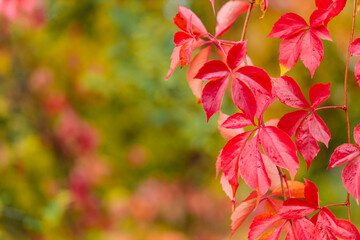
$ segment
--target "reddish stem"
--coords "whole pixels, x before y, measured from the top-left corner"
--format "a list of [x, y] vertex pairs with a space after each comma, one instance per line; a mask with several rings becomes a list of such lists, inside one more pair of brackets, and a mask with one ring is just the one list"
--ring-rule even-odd
[[250, 17], [251, 12], [254, 4], [256, 2], [252, 0], [250, 3], [250, 6], [249, 6], [245, 20], [243, 29], [241, 39], [240, 41], [244, 41], [245, 39], [247, 27]]
[[280, 178], [282, 192], [284, 200], [284, 202], [287, 198], [284, 186], [284, 177], [286, 177], [286, 176], [280, 167], [277, 166], [277, 168]]
[[345, 110], [344, 107], [345, 106], [327, 106], [318, 108], [314, 109], [317, 111], [317, 110], [330, 109], [340, 109]]
[[[348, 73], [350, 58], [351, 55], [350, 50], [350, 45], [353, 41], [354, 35], [355, 22], [356, 10], [357, 2], [358, 1], [354, 0], [353, 3], [352, 25], [351, 33], [348, 46], [347, 58], [346, 65], [344, 81], [344, 104], [343, 108], [345, 112], [346, 117], [347, 129], [347, 138], [349, 144], [350, 142], [350, 125], [348, 109], [347, 93], [348, 79]], [[347, 207], [348, 215], [348, 219], [350, 222], [350, 208], [349, 193], [347, 193], [347, 200], [345, 204]]]

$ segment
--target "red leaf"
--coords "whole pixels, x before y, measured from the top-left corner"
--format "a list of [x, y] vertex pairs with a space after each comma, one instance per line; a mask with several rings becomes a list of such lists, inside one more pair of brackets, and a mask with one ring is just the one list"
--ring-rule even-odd
[[231, 234], [232, 236], [235, 232], [242, 224], [249, 215], [250, 213], [254, 211], [257, 205], [257, 199], [255, 198], [256, 199], [252, 199], [245, 201], [244, 201], [237, 206], [231, 216], [231, 222], [232, 220], [231, 227]]
[[310, 19], [310, 24], [312, 28], [315, 28], [322, 25], [327, 19], [329, 14], [329, 10], [327, 9], [317, 9], [311, 14]]
[[359, 204], [360, 189], [360, 158], [359, 156], [349, 162], [344, 168], [342, 174], [343, 184], [344, 186], [347, 190], [355, 199], [358, 204]]
[[316, 0], [316, 6], [321, 9], [318, 10], [326, 10], [326, 14], [325, 17], [323, 17], [322, 21], [324, 21], [325, 26], [332, 18], [336, 16], [342, 11], [346, 4], [346, 0], [335, 0], [334, 2], [331, 0]]
[[360, 38], [356, 38], [351, 44], [350, 47], [350, 51], [352, 56], [360, 56]]
[[207, 36], [207, 31], [200, 19], [194, 14], [191, 10], [181, 6], [180, 5], [178, 9], [178, 13], [174, 18], [174, 22], [178, 27], [184, 31], [189, 33], [188, 28], [188, 24], [190, 20], [191, 22], [191, 29], [193, 34], [197, 36], [203, 36], [203, 37]]
[[181, 31], [177, 32], [176, 32], [174, 36], [174, 42], [177, 47], [182, 45], [188, 41], [193, 38], [192, 36], [185, 32]]
[[252, 119], [253, 119], [257, 109], [257, 106], [255, 98], [253, 93], [249, 87], [237, 78], [234, 78], [232, 82], [232, 89], [231, 87], [233, 101], [235, 105]]
[[325, 40], [332, 41], [332, 39], [328, 30], [327, 27], [326, 27], [322, 25], [319, 26], [314, 28], [311, 28], [311, 30], [315, 35], [321, 39]]
[[357, 145], [360, 146], [360, 124], [358, 125], [354, 128], [353, 135], [354, 140]]
[[301, 45], [302, 39], [306, 32], [305, 30], [302, 30], [285, 39], [281, 42], [279, 52], [280, 52], [279, 57], [279, 61], [281, 69], [281, 75], [283, 75], [292, 68], [294, 67], [300, 55], [301, 49]]
[[289, 219], [295, 219], [300, 218], [304, 216], [306, 216], [312, 213], [317, 210], [317, 207], [316, 207], [307, 201], [302, 199], [294, 198], [290, 198], [285, 201], [284, 202], [278, 213], [279, 216]]
[[305, 218], [301, 218], [299, 219], [294, 219], [293, 222], [294, 228], [296, 232], [298, 239], [299, 240], [309, 240], [313, 239], [315, 228], [314, 224], [309, 220]]
[[243, 150], [247, 141], [251, 135], [253, 133], [251, 132], [245, 132], [236, 136], [227, 142], [227, 143], [222, 150], [219, 156], [221, 163], [221, 167], [223, 171], [223, 172], [231, 185], [236, 186], [238, 185], [238, 173], [239, 157]]
[[220, 111], [218, 122], [218, 129], [221, 135], [227, 140], [229, 140], [239, 134], [244, 132], [244, 130], [242, 129], [227, 129], [221, 126], [226, 120], [229, 116], [225, 114]]
[[306, 117], [301, 124], [296, 132], [295, 136], [296, 146], [297, 146], [300, 153], [304, 158], [307, 163], [307, 167], [309, 168], [311, 161], [315, 158], [319, 151], [319, 147], [315, 139], [310, 132], [311, 121], [310, 121], [309, 117]]
[[211, 46], [209, 45], [198, 52], [190, 63], [189, 68], [187, 74], [187, 80], [191, 89], [193, 93], [196, 97], [199, 103], [200, 101], [201, 103], [201, 96], [203, 84], [203, 81], [195, 78], [195, 76], [198, 72], [199, 70], [205, 63], [208, 59], [211, 48]]
[[214, 0], [210, 0], [213, 10], [215, 16], [215, 9], [214, 4]]
[[356, 80], [360, 88], [360, 60], [355, 66], [355, 74]]
[[239, 68], [241, 64], [244, 60], [246, 56], [247, 52], [247, 42], [245, 41], [237, 43], [229, 50], [227, 57], [227, 61], [228, 65], [231, 69], [235, 69]]
[[248, 118], [248, 116], [242, 113], [237, 113], [227, 118], [227, 119], [221, 126], [221, 127], [233, 129], [242, 128], [247, 126], [254, 125], [254, 124], [252, 120]]
[[275, 92], [280, 101], [286, 105], [294, 108], [301, 109], [305, 109], [310, 107], [307, 101], [301, 91], [301, 89], [294, 79], [290, 77], [286, 76], [284, 76], [280, 78], [274, 78], [273, 81], [273, 85], [275, 89]]
[[308, 26], [305, 20], [300, 16], [294, 13], [288, 13], [284, 15], [275, 23], [273, 28], [271, 32], [268, 36], [268, 37], [272, 37], [281, 39], [286, 38], [292, 35], [302, 29], [308, 27]]
[[312, 86], [309, 92], [310, 102], [313, 108], [317, 107], [318, 106], [323, 102], [330, 97], [330, 87], [331, 83], [326, 84], [322, 84], [320, 83]]
[[346, 220], [340, 219], [336, 219], [336, 223], [337, 227], [335, 232], [334, 230], [336, 236], [342, 239], [349, 240], [356, 240], [360, 239], [360, 234], [356, 227], [350, 222]]
[[225, 193], [230, 199], [231, 200], [235, 200], [235, 191], [234, 193], [233, 188], [226, 177], [224, 173], [222, 173], [221, 177], [220, 182]]
[[280, 120], [277, 127], [284, 131], [290, 136], [292, 136], [295, 132], [299, 126], [301, 122], [306, 116], [309, 112], [310, 111], [300, 110], [299, 111], [291, 112], [284, 115]]
[[306, 33], [303, 39], [302, 38], [301, 48], [301, 52], [300, 57], [306, 68], [307, 67], [311, 73], [311, 77], [313, 77], [315, 71], [320, 64], [323, 58], [324, 52], [323, 46], [321, 41], [311, 30], [307, 35]]
[[207, 116], [207, 121], [209, 121], [210, 117], [218, 111], [220, 110], [221, 103], [226, 89], [229, 81], [229, 77], [227, 76], [222, 78], [208, 82], [205, 86], [202, 93], [202, 100], [203, 106]]
[[240, 80], [244, 81], [245, 82], [249, 85], [252, 90], [257, 91], [263, 94], [270, 95], [272, 90], [271, 80], [268, 74], [262, 69], [257, 67], [251, 66], [244, 66], [237, 70], [237, 74]]
[[227, 67], [222, 61], [218, 60], [211, 60], [203, 65], [200, 69], [198, 73], [196, 74], [195, 78], [203, 80], [210, 80], [222, 78], [223, 78], [230, 73]]
[[305, 180], [305, 189], [304, 191], [305, 199], [314, 206], [314, 207], [319, 208], [319, 196], [318, 189], [315, 184], [310, 181], [306, 179]]
[[331, 137], [330, 133], [326, 125], [319, 115], [314, 112], [313, 112], [306, 118], [309, 118], [310, 124], [310, 132], [315, 139], [323, 143], [328, 147], [328, 143], [331, 138]]
[[280, 220], [281, 220], [281, 217], [275, 214], [268, 213], [264, 213], [255, 217], [250, 227], [249, 235], [248, 236], [249, 240], [253, 240], [257, 238], [258, 237], [270, 227], [275, 223]]
[[288, 169], [293, 175], [295, 175], [299, 166], [299, 162], [297, 157], [297, 153], [295, 145], [287, 134], [278, 128], [270, 126], [266, 127], [263, 127], [260, 132], [260, 136], [262, 147], [264, 152], [270, 159], [275, 165]]
[[227, 1], [229, 2], [225, 3], [219, 11], [217, 15], [216, 35], [214, 36], [219, 37], [228, 30], [235, 21], [242, 13], [246, 12], [249, 6], [249, 4], [245, 1]]
[[175, 47], [171, 56], [171, 61], [170, 68], [167, 74], [166, 79], [166, 80], [170, 78], [174, 70], [180, 65], [180, 61], [179, 57], [180, 49], [182, 47]]
[[315, 2], [317, 7], [320, 8], [327, 8], [334, 2], [331, 0], [316, 0]]
[[258, 140], [258, 136], [253, 137], [246, 145], [243, 150], [240, 157], [239, 168], [240, 175], [247, 185], [254, 189], [258, 189], [259, 193], [263, 195], [267, 192], [270, 187], [271, 182], [267, 174], [263, 160], [260, 152]]
[[344, 144], [336, 148], [330, 159], [330, 163], [329, 164], [328, 169], [335, 167], [351, 160], [360, 154], [360, 152], [359, 148], [352, 144]]

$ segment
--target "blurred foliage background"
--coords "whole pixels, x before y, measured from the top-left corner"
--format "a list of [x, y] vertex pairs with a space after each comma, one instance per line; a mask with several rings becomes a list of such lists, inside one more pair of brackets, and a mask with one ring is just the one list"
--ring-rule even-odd
[[[32, 7], [17, 10], [10, 14], [2, 9], [0, 38], [0, 239], [11, 240], [103, 239], [108, 240], [205, 240], [230, 239], [231, 202], [222, 191], [219, 179], [215, 179], [215, 163], [217, 155], [225, 143], [218, 132], [216, 116], [207, 125], [205, 114], [188, 87], [186, 79], [186, 69], [176, 71], [169, 81], [164, 80], [170, 64], [170, 56], [173, 48], [172, 37], [177, 30], [171, 19], [176, 15], [178, 4], [191, 8], [202, 20], [209, 31], [215, 28], [216, 23], [209, 0], [78, 0], [27, 0], [33, 3]], [[288, 73], [304, 88], [305, 96], [314, 82], [332, 82], [332, 96], [327, 105], [343, 105], [343, 80], [347, 45], [351, 24], [351, 6], [347, 6], [343, 13], [330, 22], [329, 27], [333, 42], [324, 42], [325, 50], [324, 60], [316, 72], [314, 79], [300, 62]], [[253, 11], [247, 33], [248, 53], [255, 65], [264, 68], [273, 77], [279, 76], [278, 57], [279, 40], [266, 37], [277, 19], [286, 12], [295, 12], [307, 19], [315, 7], [314, 0], [300, 1], [270, 0], [270, 7], [263, 19], [258, 8]], [[328, 149], [321, 145], [322, 150], [308, 171], [302, 159], [298, 179], [306, 178], [318, 184], [322, 204], [345, 202], [346, 194], [341, 181], [341, 167], [326, 171], [330, 155], [336, 147], [346, 141], [346, 126], [344, 113], [339, 110], [324, 110], [322, 114], [333, 136]], [[359, 89], [350, 72], [349, 110], [352, 130], [360, 122]], [[241, 16], [224, 38], [231, 40], [240, 40], [244, 16]], [[277, 118], [291, 110], [276, 101], [266, 115], [267, 119]], [[360, 223], [360, 212], [352, 198], [352, 217], [356, 225]], [[246, 239], [248, 221], [232, 239]], [[251, 190], [243, 184], [238, 192], [238, 200], [244, 199]], [[229, 103], [222, 111], [231, 115], [237, 110]], [[338, 206], [335, 210], [339, 217], [346, 218], [346, 210]], [[217, 11], [226, 0], [214, 0]], [[358, 58], [351, 61], [351, 72]]]

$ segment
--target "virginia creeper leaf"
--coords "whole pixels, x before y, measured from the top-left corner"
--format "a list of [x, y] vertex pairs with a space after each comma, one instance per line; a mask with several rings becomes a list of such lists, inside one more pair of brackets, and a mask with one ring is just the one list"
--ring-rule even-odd
[[170, 78], [173, 72], [180, 64], [180, 57], [179, 59], [180, 49], [182, 47], [178, 46], [180, 47], [175, 47], [171, 56], [171, 61], [170, 68], [167, 74], [166, 79], [166, 80]]
[[191, 29], [193, 34], [197, 36], [203, 36], [203, 37], [207, 36], [207, 31], [200, 19], [194, 14], [191, 10], [181, 6], [180, 5], [178, 9], [178, 13], [174, 18], [174, 23], [181, 29], [186, 32], [188, 32], [188, 23], [190, 19], [191, 21], [192, 29]]
[[263, 69], [253, 66], [244, 66], [237, 70], [237, 74], [238, 78], [245, 82], [255, 91], [257, 91], [263, 94], [270, 95], [272, 90], [271, 80], [269, 76]]
[[354, 140], [358, 147], [359, 145], [360, 147], [360, 124], [358, 125], [354, 128], [353, 135]]
[[257, 106], [255, 98], [253, 93], [249, 87], [240, 80], [236, 78], [234, 78], [232, 82], [232, 89], [231, 87], [233, 101], [235, 105], [252, 119], [253, 119], [257, 109]]
[[299, 166], [298, 158], [297, 157], [297, 153], [295, 145], [287, 134], [278, 128], [270, 126], [266, 127], [263, 127], [260, 132], [260, 136], [262, 147], [264, 152], [270, 159], [274, 164], [278, 166], [289, 170], [293, 174], [295, 175]]
[[249, 235], [248, 236], [249, 240], [253, 240], [257, 238], [258, 237], [270, 227], [275, 223], [280, 220], [281, 220], [281, 217], [275, 214], [268, 213], [264, 213], [255, 217], [250, 227]]
[[350, 52], [352, 56], [360, 56], [360, 38], [356, 38], [350, 45]]
[[290, 136], [292, 136], [295, 132], [299, 126], [302, 120], [305, 118], [309, 111], [302, 110], [298, 110], [300, 111], [291, 112], [284, 115], [280, 120], [277, 127], [284, 131]]
[[225, 75], [225, 77], [215, 80], [209, 81], [205, 86], [202, 93], [202, 101], [204, 109], [206, 113], [207, 119], [208, 122], [210, 118], [210, 117], [218, 111], [220, 110], [221, 103], [227, 86], [229, 81], [229, 77]]
[[325, 84], [318, 83], [318, 84], [313, 85], [310, 89], [309, 94], [310, 102], [313, 108], [317, 107], [318, 106], [323, 102], [330, 97], [330, 87], [331, 83]]
[[212, 60], [208, 62], [207, 62], [201, 67], [199, 71], [196, 75], [195, 78], [203, 80], [209, 80], [222, 78], [228, 75], [229, 71], [227, 67], [222, 61], [218, 60]]
[[220, 182], [222, 186], [223, 190], [225, 193], [230, 199], [230, 200], [234, 200], [235, 198], [235, 191], [234, 193], [233, 188], [230, 184], [224, 173], [222, 173], [221, 177]]
[[321, 39], [325, 40], [332, 41], [332, 39], [328, 30], [326, 26], [321, 25], [313, 28], [311, 28], [311, 30], [315, 35]]
[[247, 185], [254, 189], [258, 189], [259, 193], [263, 195], [267, 192], [270, 187], [271, 182], [268, 176], [263, 162], [261, 153], [260, 152], [258, 140], [258, 136], [257, 135], [251, 139], [246, 145], [243, 150], [240, 157], [239, 168], [240, 175]]
[[[304, 183], [296, 181], [289, 181], [288, 184], [290, 189], [291, 197], [301, 198], [303, 198], [305, 197], [304, 193], [304, 189], [305, 187]], [[278, 185], [272, 192], [271, 196], [282, 196], [283, 194], [281, 185]], [[289, 194], [289, 192], [287, 186], [284, 186], [284, 189], [287, 197], [290, 197]]]
[[305, 109], [310, 107], [307, 101], [301, 91], [301, 89], [294, 79], [290, 77], [286, 76], [284, 76], [280, 78], [274, 78], [273, 81], [273, 85], [275, 89], [275, 92], [280, 101], [286, 105], [294, 108], [301, 109]]
[[185, 32], [181, 31], [174, 33], [174, 40], [175, 46], [180, 46], [184, 44], [186, 42], [193, 38], [192, 36]]
[[356, 80], [360, 88], [360, 60], [355, 66], [355, 74]]
[[318, 145], [315, 139], [312, 135], [310, 131], [310, 128], [312, 123], [309, 117], [306, 117], [301, 124], [296, 132], [295, 137], [296, 145], [300, 153], [304, 158], [307, 163], [307, 167], [309, 168], [311, 161], [315, 158], [319, 151], [320, 150]]
[[248, 116], [242, 113], [237, 113], [233, 115], [227, 118], [227, 119], [221, 126], [221, 127], [233, 129], [242, 128], [247, 126], [254, 125], [253, 121], [252, 120], [248, 118]]
[[201, 67], [207, 62], [211, 48], [211, 46], [209, 45], [198, 52], [190, 63], [189, 68], [187, 74], [187, 80], [191, 90], [196, 97], [199, 103], [200, 101], [201, 103], [201, 96], [203, 84], [203, 80], [197, 79], [195, 77]]
[[229, 140], [239, 134], [244, 132], [244, 130], [242, 129], [228, 129], [221, 126], [226, 120], [229, 116], [225, 114], [220, 111], [218, 122], [218, 129], [221, 135], [227, 140]]
[[356, 227], [350, 222], [346, 220], [340, 219], [336, 219], [336, 223], [337, 227], [335, 233], [336, 236], [342, 239], [349, 240], [360, 239], [360, 234]]
[[244, 60], [246, 56], [247, 52], [247, 41], [243, 41], [243, 42], [236, 43], [229, 51], [227, 56], [227, 60], [228, 66], [232, 69], [237, 69], [241, 64]]
[[304, 28], [308, 27], [308, 26], [305, 20], [300, 16], [294, 13], [288, 13], [284, 15], [275, 23], [273, 28], [268, 37], [272, 37], [281, 39], [286, 38], [292, 35], [298, 31]]
[[323, 46], [321, 41], [311, 30], [307, 35], [306, 33], [304, 37], [302, 40], [300, 57], [306, 68], [307, 67], [308, 68], [311, 74], [311, 78], [312, 78], [316, 70], [323, 58], [324, 52]]
[[314, 207], [319, 208], [319, 196], [318, 189], [314, 183], [306, 179], [305, 180], [305, 185], [304, 194], [307, 202], [308, 202], [314, 206]]
[[310, 132], [313, 137], [318, 141], [322, 142], [323, 143], [328, 147], [328, 143], [331, 138], [330, 132], [329, 131], [326, 125], [319, 115], [314, 112], [313, 112], [307, 117], [311, 123], [309, 124], [310, 128]]
[[360, 154], [360, 149], [354, 145], [352, 144], [343, 144], [336, 148], [330, 159], [330, 163], [329, 164], [328, 169], [331, 168], [335, 167], [351, 160]]
[[355, 199], [358, 204], [359, 204], [360, 189], [360, 158], [359, 156], [347, 163], [347, 164], [344, 168], [342, 174], [343, 184], [344, 186], [347, 190]]
[[221, 167], [224, 173], [230, 184], [234, 186], [238, 186], [238, 177], [239, 159], [240, 155], [242, 152], [248, 139], [251, 136], [252, 132], [245, 132], [236, 136], [227, 142], [227, 143], [222, 150], [219, 157], [221, 162]]
[[250, 213], [254, 211], [257, 205], [257, 200], [256, 198], [254, 199], [250, 199], [246, 201], [241, 202], [235, 209], [231, 216], [231, 234], [232, 236], [235, 232], [242, 224], [249, 215]]
[[[293, 221], [294, 229], [298, 238], [298, 240], [309, 240], [313, 239], [315, 228], [314, 224], [309, 220], [305, 218], [301, 218], [297, 219], [294, 219]], [[295, 237], [294, 239], [296, 239]]]
[[300, 218], [302, 217], [310, 214], [317, 210], [317, 207], [305, 200], [297, 198], [290, 198], [285, 201], [284, 202], [278, 213], [279, 216], [289, 219], [293, 219]]
[[216, 32], [215, 37], [219, 37], [228, 30], [235, 21], [242, 13], [246, 12], [249, 6], [249, 4], [245, 1], [227, 1], [222, 7], [219, 11], [217, 15], [217, 19]]

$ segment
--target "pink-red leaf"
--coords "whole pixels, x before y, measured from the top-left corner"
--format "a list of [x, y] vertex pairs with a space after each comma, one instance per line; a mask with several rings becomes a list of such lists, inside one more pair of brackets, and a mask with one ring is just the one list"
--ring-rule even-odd
[[253, 119], [257, 109], [257, 106], [254, 94], [248, 86], [240, 80], [236, 78], [234, 78], [232, 82], [232, 89], [231, 87], [233, 101], [235, 105], [252, 119]]
[[317, 207], [305, 200], [296, 198], [290, 198], [285, 201], [279, 211], [278, 214], [282, 217], [289, 219], [295, 219], [300, 218], [304, 216], [306, 216], [312, 213], [317, 210]]
[[255, 217], [250, 227], [249, 235], [248, 236], [249, 240], [253, 240], [260, 236], [263, 233], [270, 227], [275, 223], [280, 220], [281, 220], [281, 217], [275, 214], [268, 213], [264, 213]]
[[255, 198], [256, 199], [252, 199], [245, 201], [244, 201], [237, 206], [231, 216], [231, 222], [232, 220], [231, 227], [231, 234], [232, 236], [235, 232], [242, 224], [249, 215], [250, 213], [254, 211], [257, 205], [257, 199]]
[[188, 24], [190, 20], [191, 22], [191, 29], [193, 34], [199, 36], [207, 36], [207, 31], [200, 19], [194, 14], [191, 10], [181, 6], [180, 5], [178, 9], [178, 13], [174, 18], [174, 22], [178, 27], [184, 31], [189, 33], [188, 28]]
[[201, 96], [203, 84], [203, 80], [197, 79], [195, 77], [201, 67], [207, 62], [211, 48], [211, 46], [207, 46], [198, 52], [190, 63], [189, 68], [187, 74], [187, 80], [191, 90], [196, 97], [199, 103], [200, 101], [201, 103]]
[[174, 40], [175, 46], [180, 46], [184, 44], [186, 42], [193, 38], [192, 36], [187, 33], [182, 31], [177, 31], [179, 32], [176, 32], [174, 36]]
[[[314, 224], [309, 220], [305, 218], [301, 218], [297, 219], [294, 219], [293, 221], [294, 229], [295, 229], [298, 240], [309, 240], [313, 239], [315, 228]], [[294, 239], [296, 239], [295, 237]]]
[[323, 143], [328, 147], [328, 143], [331, 138], [330, 132], [329, 131], [326, 125], [319, 115], [314, 112], [313, 112], [306, 118], [309, 118], [310, 124], [310, 132], [313, 137], [318, 141], [322, 142]]
[[237, 113], [227, 118], [227, 119], [221, 126], [221, 127], [233, 129], [242, 128], [247, 126], [254, 125], [254, 124], [252, 120], [248, 118], [248, 116], [242, 113]]
[[213, 80], [207, 83], [204, 88], [202, 94], [202, 101], [204, 109], [205, 113], [206, 111], [207, 121], [208, 121], [213, 114], [220, 110], [221, 103], [226, 89], [229, 81], [229, 77], [225, 75], [225, 77], [215, 80]]
[[225, 3], [219, 11], [217, 15], [216, 36], [217, 37], [219, 37], [228, 30], [235, 21], [242, 13], [246, 12], [249, 6], [249, 4], [245, 1], [227, 1], [229, 2]]
[[294, 108], [301, 109], [305, 109], [310, 107], [307, 101], [301, 91], [301, 89], [294, 79], [290, 77], [286, 76], [282, 76], [284, 77], [273, 79], [273, 85], [275, 89], [275, 92], [280, 101], [286, 105]]
[[227, 57], [227, 61], [228, 65], [231, 69], [237, 69], [241, 65], [245, 58], [247, 53], [247, 42], [245, 41], [237, 43], [229, 50]]
[[179, 56], [180, 60], [181, 68], [189, 64], [191, 59], [192, 54], [195, 49], [194, 46], [196, 39], [192, 39], [194, 38], [190, 39], [181, 45]]
[[203, 80], [209, 80], [222, 78], [228, 75], [229, 71], [227, 67], [222, 61], [218, 60], [212, 60], [208, 62], [207, 62], [201, 67], [199, 71], [196, 75], [195, 78]]
[[261, 195], [265, 194], [268, 190], [270, 188], [271, 182], [267, 174], [263, 160], [260, 152], [258, 140], [258, 136], [253, 137], [246, 145], [243, 150], [240, 157], [239, 168], [240, 175], [247, 185], [254, 189], [258, 190]]
[[180, 49], [182, 47], [178, 46], [180, 47], [175, 47], [171, 56], [171, 61], [170, 68], [167, 74], [166, 79], [166, 80], [170, 78], [173, 72], [180, 64], [180, 57], [179, 59]]
[[344, 186], [347, 190], [355, 199], [358, 204], [359, 204], [360, 189], [360, 158], [359, 156], [349, 162], [344, 168], [342, 174], [343, 184]]
[[214, 14], [215, 16], [215, 11], [214, 0], [210, 0], [210, 2], [212, 6]]
[[310, 131], [311, 122], [308, 116], [303, 121], [302, 123], [297, 130], [295, 136], [296, 145], [300, 153], [304, 158], [307, 163], [307, 165], [308, 169], [312, 161], [316, 156], [320, 150], [318, 145], [315, 139], [312, 135]]
[[358, 125], [354, 128], [353, 135], [354, 140], [356, 144], [360, 147], [360, 124]]
[[321, 39], [325, 40], [332, 41], [332, 39], [328, 30], [326, 26], [322, 25], [318, 26], [314, 28], [311, 28], [311, 30], [315, 35]]
[[228, 129], [221, 126], [226, 120], [229, 116], [225, 114], [220, 111], [218, 122], [218, 129], [221, 135], [227, 140], [229, 140], [239, 134], [244, 132], [244, 130], [242, 129]]
[[346, 220], [340, 219], [336, 219], [336, 222], [335, 220], [337, 227], [335, 233], [336, 236], [342, 239], [349, 240], [356, 240], [360, 239], [360, 234], [356, 227], [350, 222]]
[[305, 186], [304, 193], [306, 201], [307, 201], [314, 206], [314, 207], [319, 208], [319, 196], [318, 189], [314, 183], [306, 179], [305, 180]]
[[315, 0], [316, 6], [319, 8], [327, 8], [334, 2], [331, 0]]
[[261, 129], [260, 133], [260, 137], [262, 146], [264, 152], [270, 159], [274, 164], [280, 167], [287, 169], [294, 175], [295, 175], [299, 166], [299, 161], [298, 161], [296, 148], [290, 137], [283, 131], [275, 127], [269, 126]]
[[280, 120], [277, 127], [284, 131], [290, 136], [292, 136], [295, 132], [299, 126], [302, 120], [305, 118], [309, 111], [303, 110], [298, 110], [300, 111], [291, 112], [284, 115]]
[[297, 32], [302, 29], [308, 27], [308, 26], [305, 20], [300, 16], [294, 13], [288, 13], [284, 15], [275, 23], [273, 28], [268, 37], [272, 37], [282, 39], [286, 38]]
[[360, 154], [360, 152], [359, 148], [352, 144], [348, 144], [346, 143], [336, 148], [330, 159], [330, 162], [328, 168], [332, 168], [347, 162], [351, 160]]
[[223, 190], [225, 193], [232, 201], [235, 200], [235, 193], [233, 188], [226, 177], [224, 173], [222, 173], [221, 177], [220, 182], [222, 186]]
[[302, 39], [304, 35], [306, 32], [305, 30], [301, 30], [285, 39], [281, 42], [279, 52], [279, 62], [281, 69], [281, 75], [283, 75], [292, 68], [294, 67], [299, 58], [301, 50], [301, 45]]
[[227, 143], [222, 150], [220, 154], [219, 158], [221, 162], [221, 167], [223, 171], [223, 172], [231, 185], [236, 186], [238, 185], [238, 172], [239, 158], [244, 148], [246, 143], [250, 136], [251, 136], [252, 132], [245, 132], [236, 136], [227, 142]]
[[302, 39], [301, 48], [301, 52], [300, 57], [306, 68], [307, 67], [308, 68], [311, 74], [312, 78], [315, 72], [315, 71], [320, 64], [323, 58], [324, 53], [324, 49], [321, 41], [311, 30], [309, 33], [305, 34], [304, 38]]
[[360, 88], [360, 60], [355, 66], [355, 74], [356, 80]]
[[318, 84], [313, 85], [310, 89], [309, 93], [310, 101], [311, 104], [314, 108], [318, 106], [323, 102], [330, 97], [330, 87], [331, 83], [325, 84], [318, 83]]
[[245, 66], [240, 68], [237, 72], [237, 76], [243, 81], [247, 83], [254, 91], [257, 91], [263, 94], [270, 95], [272, 90], [271, 80], [269, 76], [263, 69], [253, 66]]
[[356, 38], [351, 44], [350, 47], [350, 51], [352, 56], [360, 56], [360, 38]]

